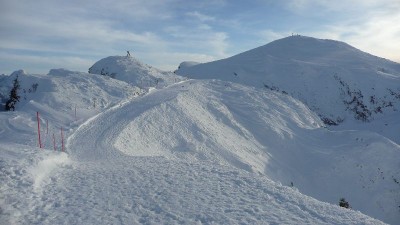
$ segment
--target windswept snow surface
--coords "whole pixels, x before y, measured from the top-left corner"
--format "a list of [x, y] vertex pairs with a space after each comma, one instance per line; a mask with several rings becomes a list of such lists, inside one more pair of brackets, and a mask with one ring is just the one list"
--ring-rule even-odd
[[[288, 224], [384, 224], [359, 212], [322, 202], [302, 194], [295, 188], [272, 181], [265, 174], [274, 170], [267, 165], [278, 165], [282, 158], [267, 145], [268, 140], [275, 144], [286, 142], [284, 138], [297, 136], [299, 131], [321, 133], [325, 132], [316, 116], [300, 102], [290, 97], [272, 92], [219, 81], [195, 81], [189, 80], [134, 98], [127, 98], [83, 122], [76, 122], [72, 125], [67, 142], [67, 153], [39, 149], [25, 144], [15, 144], [10, 136], [3, 136], [0, 145], [1, 159], [0, 220], [6, 224], [167, 224], [183, 223], [188, 224], [263, 224], [267, 223]], [[3, 122], [11, 115], [23, 115], [24, 111], [1, 113]], [[284, 148], [286, 155], [295, 154], [291, 159], [301, 156]], [[4, 126], [13, 131], [12, 124], [24, 124], [17, 121]], [[262, 130], [257, 123], [262, 123], [268, 127]], [[35, 125], [32, 117], [28, 117], [32, 121], [28, 127]], [[290, 170], [288, 164], [281, 171]], [[233, 101], [241, 95], [241, 101]], [[19, 134], [19, 130], [14, 130], [14, 135]], [[33, 138], [34, 134], [26, 135]]]
[[295, 190], [275, 183], [265, 177], [228, 167], [201, 161], [190, 163], [171, 160], [161, 157], [132, 157], [116, 158], [94, 162], [64, 162], [60, 159], [59, 170], [51, 174], [46, 181], [39, 186], [34, 185], [37, 174], [28, 177], [27, 171], [33, 170], [28, 166], [36, 163], [29, 157], [45, 154], [55, 158], [63, 158], [63, 153], [59, 154], [48, 151], [38, 155], [39, 149], [25, 149], [21, 146], [8, 146], [0, 145], [2, 155], [0, 179], [4, 182], [1, 188], [1, 209], [0, 220], [6, 224], [240, 224], [385, 224], [358, 212], [320, 202], [310, 197], [301, 194]]

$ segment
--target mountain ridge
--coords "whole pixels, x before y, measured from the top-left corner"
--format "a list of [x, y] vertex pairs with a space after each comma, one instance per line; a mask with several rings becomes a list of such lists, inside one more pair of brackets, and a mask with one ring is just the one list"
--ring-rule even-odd
[[[336, 125], [349, 123], [368, 122], [379, 120], [392, 113], [398, 113], [400, 106], [400, 64], [363, 52], [343, 42], [299, 36], [290, 36], [227, 58], [207, 63], [185, 65], [179, 68], [176, 73], [183, 76], [196, 79], [219, 79], [272, 90], [287, 94], [300, 100], [320, 116], [327, 125]], [[396, 137], [395, 141], [400, 144], [400, 137]]]

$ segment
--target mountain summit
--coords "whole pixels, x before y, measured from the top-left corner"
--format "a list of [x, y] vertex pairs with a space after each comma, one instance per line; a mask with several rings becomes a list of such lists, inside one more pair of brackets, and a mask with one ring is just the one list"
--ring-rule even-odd
[[400, 64], [363, 52], [343, 42], [300, 36], [290, 36], [228, 58], [208, 63], [187, 65], [185, 62], [176, 72], [177, 74], [198, 79], [219, 79], [259, 87], [263, 87], [290, 95], [300, 100], [319, 115], [324, 122], [329, 125], [336, 125], [346, 121], [359, 121], [368, 122], [397, 111], [400, 106]]

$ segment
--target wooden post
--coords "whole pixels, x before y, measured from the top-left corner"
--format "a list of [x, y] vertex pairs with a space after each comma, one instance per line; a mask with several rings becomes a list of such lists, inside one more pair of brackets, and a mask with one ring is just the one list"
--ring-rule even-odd
[[42, 148], [41, 138], [40, 133], [40, 123], [39, 112], [37, 112], [37, 117], [38, 131], [38, 135], [39, 147]]

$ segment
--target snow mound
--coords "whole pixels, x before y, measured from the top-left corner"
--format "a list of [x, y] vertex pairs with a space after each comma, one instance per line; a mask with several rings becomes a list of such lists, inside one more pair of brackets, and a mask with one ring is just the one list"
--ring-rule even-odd
[[[398, 112], [400, 108], [400, 64], [365, 53], [345, 43], [331, 40], [324, 40], [300, 36], [291, 36], [225, 59], [181, 68], [175, 72], [180, 75], [198, 79], [219, 79], [268, 89], [288, 94], [300, 100], [320, 116], [326, 124], [333, 125], [345, 122], [355, 123], [373, 121]], [[400, 142], [399, 137], [395, 140]]]
[[120, 80], [124, 81], [132, 85], [137, 86], [142, 88], [155, 87], [163, 87], [176, 82], [183, 79], [171, 72], [165, 72], [153, 67], [143, 63], [133, 57], [129, 56], [109, 56], [109, 57], [102, 59], [97, 62], [91, 67], [89, 69], [89, 73], [94, 74], [98, 74], [108, 76]]

